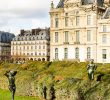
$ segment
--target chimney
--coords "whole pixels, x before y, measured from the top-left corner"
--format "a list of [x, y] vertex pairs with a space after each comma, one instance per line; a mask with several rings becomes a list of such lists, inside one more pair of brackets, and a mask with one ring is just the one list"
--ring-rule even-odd
[[21, 32], [21, 35], [24, 35], [24, 30], [21, 30], [20, 34]]

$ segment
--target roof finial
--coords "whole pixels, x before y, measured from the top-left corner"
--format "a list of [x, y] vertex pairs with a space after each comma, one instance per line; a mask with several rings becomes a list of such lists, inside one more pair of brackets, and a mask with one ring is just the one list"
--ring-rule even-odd
[[55, 8], [54, 7], [54, 5], [53, 0], [51, 2], [51, 9]]

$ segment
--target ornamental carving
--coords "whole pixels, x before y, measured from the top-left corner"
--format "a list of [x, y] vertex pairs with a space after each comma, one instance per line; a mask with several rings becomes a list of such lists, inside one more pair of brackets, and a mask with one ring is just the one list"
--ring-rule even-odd
[[63, 6], [66, 8], [70, 8], [79, 7], [79, 4], [77, 3], [68, 3]]

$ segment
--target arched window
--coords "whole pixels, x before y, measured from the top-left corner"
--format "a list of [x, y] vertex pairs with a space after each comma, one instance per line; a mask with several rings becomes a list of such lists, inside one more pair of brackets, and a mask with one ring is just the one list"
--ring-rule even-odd
[[42, 61], [45, 61], [45, 58], [42, 58]]
[[75, 48], [75, 58], [78, 59], [79, 59], [79, 48], [77, 48], [79, 47]]
[[38, 61], [41, 61], [40, 57], [39, 59], [38, 57]]
[[91, 48], [89, 46], [87, 49], [87, 59], [90, 59], [91, 57]]

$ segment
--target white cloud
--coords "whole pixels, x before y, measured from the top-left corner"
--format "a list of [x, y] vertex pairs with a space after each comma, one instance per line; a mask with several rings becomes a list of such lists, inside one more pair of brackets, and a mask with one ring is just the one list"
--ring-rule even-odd
[[[17, 32], [18, 34], [18, 30], [23, 29], [25, 29], [30, 28], [30, 29], [34, 27], [34, 28], [41, 27], [49, 26], [50, 21], [49, 20], [49, 12], [51, 0], [1, 0], [0, 3], [0, 30], [4, 30], [5, 31], [10, 30], [12, 32]], [[59, 1], [60, 0], [54, 0], [55, 3]]]

